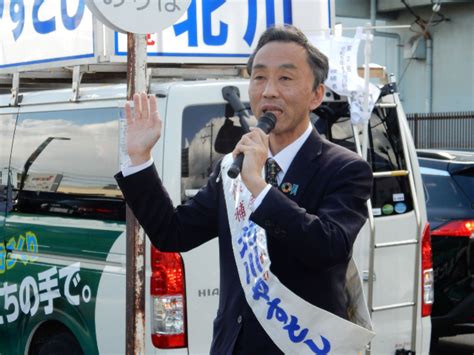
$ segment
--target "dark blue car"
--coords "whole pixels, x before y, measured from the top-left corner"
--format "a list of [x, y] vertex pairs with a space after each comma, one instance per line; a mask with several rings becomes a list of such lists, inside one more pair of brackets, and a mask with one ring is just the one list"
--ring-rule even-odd
[[434, 275], [435, 279], [435, 294], [432, 312], [432, 339], [436, 341], [439, 337], [470, 333], [474, 333], [474, 152], [431, 150], [418, 150], [418, 156], [425, 190], [428, 218], [431, 230]]

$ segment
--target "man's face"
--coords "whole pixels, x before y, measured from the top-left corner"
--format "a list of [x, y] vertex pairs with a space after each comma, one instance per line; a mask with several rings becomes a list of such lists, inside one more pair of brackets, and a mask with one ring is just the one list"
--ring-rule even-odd
[[250, 102], [252, 110], [256, 117], [260, 117], [267, 111], [274, 113], [277, 119], [275, 128], [272, 132], [273, 135], [285, 138], [291, 141], [297, 138], [307, 128], [309, 120], [309, 112], [319, 106], [323, 98], [324, 92], [323, 85], [313, 91], [314, 76], [307, 59], [307, 54], [304, 48], [293, 42], [284, 42], [274, 41], [266, 44], [258, 51], [254, 59], [249, 89]]

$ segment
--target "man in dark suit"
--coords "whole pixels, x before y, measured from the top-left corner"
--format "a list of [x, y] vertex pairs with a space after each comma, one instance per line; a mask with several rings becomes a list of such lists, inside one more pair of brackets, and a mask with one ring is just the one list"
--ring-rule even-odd
[[[255, 199], [250, 220], [265, 229], [272, 272], [289, 289], [305, 301], [345, 319], [348, 315], [345, 287], [345, 277], [355, 238], [368, 217], [366, 204], [372, 185], [372, 175], [369, 165], [355, 154], [320, 137], [310, 123], [310, 112], [321, 104], [324, 94], [323, 83], [327, 76], [328, 59], [309, 43], [305, 36], [292, 25], [268, 29], [262, 36], [248, 63], [250, 78], [249, 94], [252, 111], [259, 118], [268, 110], [276, 115], [276, 127], [267, 135], [257, 128], [244, 135], [233, 152], [234, 157], [241, 152], [245, 155], [241, 173], [242, 182]], [[220, 289], [219, 308], [214, 324], [214, 333], [211, 354], [275, 354], [282, 353], [260, 325], [244, 296], [232, 249], [229, 225], [219, 164], [209, 179], [207, 184], [193, 199], [175, 209], [153, 165], [150, 151], [161, 135], [161, 123], [156, 108], [156, 99], [143, 94], [134, 96], [135, 112], [133, 117], [129, 104], [125, 107], [128, 125], [127, 134], [128, 152], [131, 160], [129, 169], [133, 173], [125, 177], [120, 173], [116, 177], [127, 201], [152, 242], [161, 251], [187, 251], [219, 235], [220, 265]], [[262, 178], [262, 171], [269, 156], [278, 163], [271, 185]]]

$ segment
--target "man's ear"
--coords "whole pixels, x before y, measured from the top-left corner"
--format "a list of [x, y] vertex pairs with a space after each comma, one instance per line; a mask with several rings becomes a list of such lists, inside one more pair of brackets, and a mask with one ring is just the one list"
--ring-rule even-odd
[[313, 90], [313, 95], [312, 99], [310, 103], [310, 111], [312, 111], [318, 107], [319, 107], [322, 102], [324, 98], [325, 91], [325, 87], [323, 84], [319, 84], [317, 88]]

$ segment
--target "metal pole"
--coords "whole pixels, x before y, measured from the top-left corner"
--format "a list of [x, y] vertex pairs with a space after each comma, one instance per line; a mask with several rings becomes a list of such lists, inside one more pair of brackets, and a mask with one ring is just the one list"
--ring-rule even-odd
[[[145, 244], [145, 236], [131, 210], [127, 205], [126, 214], [126, 355], [136, 355], [145, 353]], [[131, 101], [134, 93], [144, 92], [146, 88], [146, 36], [129, 33], [127, 35], [128, 42], [127, 67], [127, 99]]]
[[425, 109], [427, 113], [432, 113], [433, 93], [433, 87], [432, 89], [433, 81], [433, 45], [431, 37], [426, 39], [426, 51], [427, 49], [426, 56], [426, 92]]
[[420, 148], [418, 142], [418, 114], [415, 114], [413, 118], [414, 126], [414, 142], [415, 148]]
[[372, 38], [371, 30], [366, 28], [365, 31], [365, 42], [364, 55], [365, 59], [364, 70], [364, 79], [365, 83], [364, 88], [364, 93], [363, 112], [367, 115], [366, 122], [363, 122], [363, 130], [362, 153], [363, 160], [367, 160], [368, 140], [370, 115], [369, 108], [369, 98], [370, 90], [369, 92], [370, 74], [370, 65]]
[[[363, 122], [363, 138], [361, 151], [360, 153], [364, 160], [367, 161], [368, 155], [368, 141], [370, 120], [369, 101], [370, 67], [372, 30], [367, 27], [365, 28], [364, 67], [364, 94], [363, 111], [366, 116], [366, 122]], [[369, 217], [370, 237], [369, 256], [369, 272], [368, 279], [369, 283], [368, 288], [368, 305], [370, 316], [372, 316], [373, 310], [373, 295], [374, 271], [375, 249], [375, 223], [373, 215], [371, 200], [369, 199], [367, 202], [368, 213]], [[358, 144], [358, 130], [353, 130], [356, 146], [360, 147], [360, 141]], [[371, 348], [371, 343], [369, 343], [366, 349], [366, 355], [370, 355], [372, 353]]]

